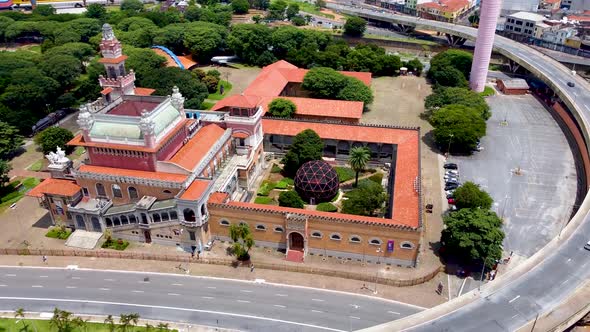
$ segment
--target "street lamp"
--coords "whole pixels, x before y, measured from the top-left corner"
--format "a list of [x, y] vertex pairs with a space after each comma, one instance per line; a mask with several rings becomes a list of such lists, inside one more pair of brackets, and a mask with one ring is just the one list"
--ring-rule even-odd
[[[377, 282], [379, 274], [379, 267], [376, 272], [375, 282], [374, 289], [374, 294], [377, 294]], [[376, 251], [378, 259], [377, 264], [380, 265], [380, 254], [384, 252], [380, 246]]]
[[450, 157], [450, 148], [452, 139], [454, 135], [452, 133], [448, 136], [450, 137], [449, 140], [447, 152], [447, 159], [449, 155]]

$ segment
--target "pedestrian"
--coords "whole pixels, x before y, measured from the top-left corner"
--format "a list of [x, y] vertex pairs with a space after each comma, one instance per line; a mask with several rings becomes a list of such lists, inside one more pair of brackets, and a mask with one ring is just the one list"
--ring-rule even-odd
[[42, 258], [43, 263], [47, 263], [47, 256], [43, 255]]
[[254, 264], [251, 264], [250, 269], [251, 267], [251, 272], [255, 271], [254, 270]]
[[197, 259], [200, 259], [200, 251], [197, 251]]
[[191, 258], [193, 258], [193, 260], [195, 256], [195, 252], [193, 251], [191, 251]]

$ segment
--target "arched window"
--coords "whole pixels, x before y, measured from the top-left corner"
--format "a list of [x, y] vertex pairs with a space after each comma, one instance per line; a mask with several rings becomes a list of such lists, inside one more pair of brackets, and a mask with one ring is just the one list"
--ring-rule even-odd
[[122, 215], [120, 216], [121, 222], [124, 226], [125, 225], [129, 223], [128, 218], [124, 215]]
[[105, 218], [106, 226], [108, 227], [112, 227], [113, 225], [111, 218]]
[[243, 221], [240, 221], [239, 224], [241, 226], [248, 226], [248, 224]]
[[169, 211], [169, 215], [171, 220], [177, 220], [178, 218], [177, 212], [173, 210], [174, 211]]
[[311, 237], [316, 238], [317, 238], [321, 239], [323, 236], [323, 234], [321, 232], [317, 231], [312, 231], [311, 236]]
[[163, 193], [167, 194], [171, 194], [172, 192], [171, 191], [166, 189], [167, 190], [163, 190]]
[[349, 239], [350, 242], [356, 243], [360, 243], [361, 241], [361, 240], [360, 236], [356, 235], [351, 235]]
[[382, 244], [382, 240], [378, 238], [372, 238], [369, 240], [369, 244], [374, 245], [380, 245]]
[[227, 220], [223, 219], [219, 222], [221, 226], [230, 226], [230, 222]]
[[256, 228], [256, 230], [264, 231], [266, 230], [266, 226], [263, 224], [257, 224], [255, 228]]
[[206, 215], [206, 209], [205, 204], [202, 204], [201, 207], [201, 215], [204, 216]]
[[129, 198], [132, 199], [137, 199], [138, 197], [138, 193], [136, 188], [130, 186], [129, 188], [128, 186], [128, 190]]
[[106, 196], [106, 192], [103, 184], [101, 183], [96, 183], [96, 191], [98, 196]]
[[118, 217], [114, 217], [113, 220], [114, 226], [119, 226], [121, 225], [120, 220]]
[[183, 210], [183, 212], [184, 220], [188, 222], [195, 222], [196, 220], [195, 212], [191, 209], [187, 208]]
[[128, 216], [129, 220], [129, 222], [133, 224], [138, 222], [137, 221], [137, 220], [135, 215], [132, 214]]
[[153, 222], [160, 222], [161, 220], [160, 215], [157, 213], [153, 213], [152, 216]]
[[122, 194], [120, 186], [116, 184], [114, 184], [113, 183], [112, 188], [113, 197], [120, 198], [122, 198]]
[[145, 213], [141, 213], [141, 223], [144, 224], [148, 224], [148, 219], [146, 214]]
[[284, 231], [283, 227], [279, 226], [277, 226], [274, 228], [274, 232], [283, 233]]
[[341, 235], [337, 233], [332, 233], [330, 236], [331, 241], [332, 240], [339, 241], [341, 240]]
[[413, 243], [408, 241], [405, 241], [401, 243], [400, 246], [403, 249], [412, 249], [414, 248], [414, 244]]
[[162, 221], [168, 221], [170, 220], [169, 216], [167, 212], [163, 212], [162, 211], [161, 216]]

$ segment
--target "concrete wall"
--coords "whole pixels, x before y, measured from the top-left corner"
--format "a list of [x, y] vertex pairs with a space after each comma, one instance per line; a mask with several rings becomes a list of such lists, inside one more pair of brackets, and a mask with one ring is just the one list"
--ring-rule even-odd
[[[160, 200], [171, 199], [181, 190], [174, 188], [165, 188], [136, 184], [118, 183], [100, 180], [101, 181], [82, 178], [78, 178], [76, 181], [79, 186], [87, 188], [91, 198], [97, 198], [96, 183], [100, 182], [104, 185], [107, 196], [112, 199], [114, 205], [120, 205], [135, 202], [143, 196], [153, 196]], [[112, 189], [112, 184], [116, 184], [121, 188], [122, 198], [117, 198], [113, 196]], [[128, 191], [129, 186], [137, 189], [138, 195], [138, 199], [130, 199]], [[163, 192], [167, 189], [170, 193]]]

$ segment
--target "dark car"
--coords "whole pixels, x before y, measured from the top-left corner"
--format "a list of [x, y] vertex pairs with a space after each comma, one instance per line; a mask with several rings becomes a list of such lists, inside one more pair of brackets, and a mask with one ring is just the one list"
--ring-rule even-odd
[[589, 241], [585, 244], [584, 249], [589, 250], [590, 250], [590, 241]]
[[448, 199], [450, 199], [454, 198], [454, 195], [453, 194], [450, 194], [446, 195], [447, 200]]
[[446, 190], [450, 190], [458, 188], [459, 185], [457, 184], [447, 184], [444, 189]]
[[444, 166], [445, 169], [451, 169], [455, 170], [459, 168], [458, 167], [457, 164], [453, 163], [445, 163]]
[[450, 180], [446, 180], [446, 185], [452, 184], [456, 185], [460, 185], [460, 182], [456, 180], [454, 180], [448, 179]]
[[566, 84], [570, 87], [575, 87], [575, 83], [570, 81], [571, 82], [569, 82]]

